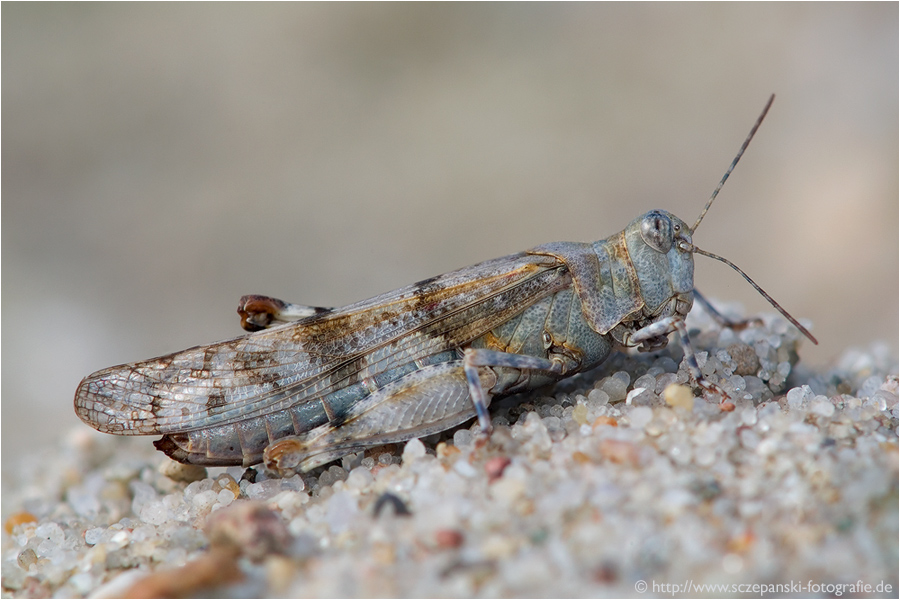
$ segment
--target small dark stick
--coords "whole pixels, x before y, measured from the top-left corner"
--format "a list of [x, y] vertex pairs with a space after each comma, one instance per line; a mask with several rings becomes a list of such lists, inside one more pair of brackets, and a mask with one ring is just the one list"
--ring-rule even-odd
[[392, 508], [395, 515], [402, 516], [409, 516], [412, 514], [401, 498], [389, 492], [385, 492], [377, 499], [374, 505], [373, 512], [376, 517], [388, 506]]

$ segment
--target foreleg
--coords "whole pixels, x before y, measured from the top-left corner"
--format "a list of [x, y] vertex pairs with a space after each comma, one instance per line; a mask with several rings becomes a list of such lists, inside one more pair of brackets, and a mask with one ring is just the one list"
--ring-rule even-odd
[[626, 338], [626, 344], [635, 345], [644, 341], [674, 332], [678, 333], [680, 343], [684, 352], [684, 359], [692, 379], [707, 391], [720, 395], [721, 402], [725, 402], [728, 397], [727, 393], [718, 385], [704, 379], [696, 359], [684, 321], [680, 317], [670, 316], [659, 320], [636, 331]]

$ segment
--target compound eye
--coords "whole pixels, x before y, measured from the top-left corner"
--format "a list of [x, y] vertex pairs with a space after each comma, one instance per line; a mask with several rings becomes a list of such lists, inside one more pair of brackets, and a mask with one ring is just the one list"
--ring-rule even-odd
[[673, 242], [673, 225], [671, 219], [663, 213], [655, 211], [650, 211], [643, 219], [641, 226], [641, 234], [643, 239], [651, 248], [662, 253], [666, 253], [671, 249]]

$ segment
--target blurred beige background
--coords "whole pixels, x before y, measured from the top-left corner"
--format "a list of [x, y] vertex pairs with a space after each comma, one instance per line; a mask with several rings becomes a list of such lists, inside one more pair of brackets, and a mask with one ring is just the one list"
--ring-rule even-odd
[[[235, 308], [241, 294], [260, 293], [317, 305], [343, 305], [441, 272], [550, 241], [603, 239], [650, 208], [666, 208], [692, 223], [772, 91], [779, 95], [768, 118], [697, 234], [696, 243], [739, 264], [794, 315], [813, 320], [820, 347], [803, 346], [803, 359], [824, 366], [846, 348], [884, 339], [896, 352], [898, 323], [898, 4], [435, 4], [2, 4], [2, 445], [4, 465], [78, 425], [71, 402], [80, 377], [98, 369], [240, 334]], [[770, 311], [765, 301], [728, 268], [698, 256], [696, 286], [711, 297], [743, 303], [749, 311]]]

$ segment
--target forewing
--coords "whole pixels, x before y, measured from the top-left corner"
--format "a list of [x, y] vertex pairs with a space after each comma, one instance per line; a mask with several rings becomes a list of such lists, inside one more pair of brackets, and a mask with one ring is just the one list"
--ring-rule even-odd
[[83, 379], [75, 395], [75, 409], [82, 420], [101, 431], [125, 435], [174, 433], [216, 426], [282, 410], [301, 402], [309, 401], [387, 370], [469, 342], [541, 299], [571, 283], [569, 274], [555, 258], [522, 253], [480, 263], [339, 309], [283, 326], [141, 362], [103, 369]]

